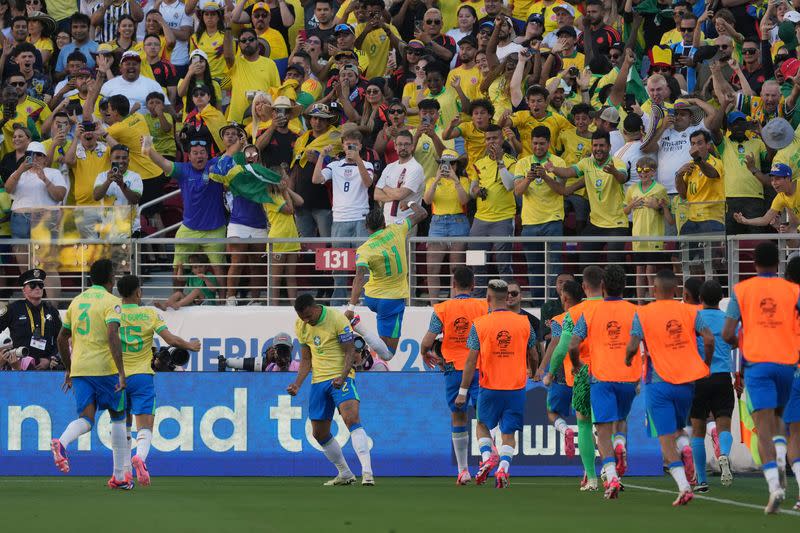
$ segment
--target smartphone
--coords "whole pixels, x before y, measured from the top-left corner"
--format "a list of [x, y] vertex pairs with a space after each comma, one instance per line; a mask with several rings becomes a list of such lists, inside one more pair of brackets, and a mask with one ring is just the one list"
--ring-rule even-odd
[[357, 150], [357, 146], [352, 144], [348, 144], [347, 146], [347, 150], [351, 151], [355, 151]]
[[414, 29], [415, 33], [420, 32], [421, 32], [423, 27], [422, 20], [418, 20], [420, 19], [414, 21]]
[[573, 77], [577, 77], [581, 74], [578, 68], [574, 66], [568, 68], [568, 75]]
[[445, 174], [449, 174], [451, 170], [451, 166], [449, 162], [445, 161], [441, 163], [439, 167], [442, 173]]
[[624, 106], [626, 109], [630, 109], [634, 105], [637, 103], [636, 100], [635, 95], [628, 93], [626, 93], [624, 97]]
[[252, 102], [255, 96], [256, 92], [257, 91], [246, 91], [246, 98], [249, 103], [253, 103]]
[[119, 174], [121, 165], [117, 162], [112, 162], [111, 164], [111, 168], [110, 170], [111, 174]]
[[541, 167], [541, 164], [537, 163], [532, 163], [530, 167], [531, 172], [532, 171], [534, 171], [539, 167]]
[[301, 29], [298, 31], [298, 35], [301, 41], [306, 41], [307, 37], [307, 30], [305, 29]]
[[675, 110], [672, 108], [667, 108], [666, 111], [667, 111], [667, 115], [672, 116], [674, 117], [675, 113]]
[[286, 115], [286, 109], [280, 108], [275, 109], [277, 116], [281, 117], [285, 117]]
[[27, 164], [32, 164], [33, 162], [33, 157], [32, 153], [26, 153], [26, 155], [25, 160]]
[[421, 121], [423, 125], [429, 125], [431, 122], [431, 118], [428, 116], [424, 116]]

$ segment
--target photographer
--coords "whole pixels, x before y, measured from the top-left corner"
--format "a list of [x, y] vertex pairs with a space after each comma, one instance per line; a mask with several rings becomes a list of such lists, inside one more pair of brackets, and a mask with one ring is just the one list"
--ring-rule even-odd
[[[119, 329], [126, 380], [127, 408], [127, 426], [131, 426], [132, 416], [136, 416], [137, 434], [137, 454], [131, 461], [139, 483], [146, 486], [150, 484], [150, 476], [145, 463], [151, 444], [156, 402], [155, 393], [152, 349], [153, 337], [156, 332], [166, 344], [186, 350], [198, 352], [201, 347], [200, 340], [188, 341], [171, 333], [160, 315], [152, 308], [140, 307], [142, 294], [139, 278], [133, 275], [127, 275], [120, 278], [117, 283], [117, 289], [122, 299], [120, 328]], [[130, 435], [129, 433], [127, 455], [130, 456]]]
[[[62, 324], [58, 311], [53, 305], [43, 300], [44, 282], [47, 275], [45, 271], [40, 269], [33, 269], [25, 272], [19, 277], [24, 298], [11, 303], [6, 307], [0, 307], [0, 332], [8, 327], [13, 348], [27, 348], [28, 354], [34, 361], [36, 370], [50, 370], [50, 359], [57, 355], [56, 339]], [[21, 357], [6, 357], [10, 352], [4, 354], [3, 362], [11, 366], [19, 365]]]
[[291, 336], [286, 333], [282, 332], [273, 337], [271, 346], [265, 351], [268, 364], [264, 371], [273, 372], [296, 372], [299, 367], [299, 361], [292, 358], [293, 341]]

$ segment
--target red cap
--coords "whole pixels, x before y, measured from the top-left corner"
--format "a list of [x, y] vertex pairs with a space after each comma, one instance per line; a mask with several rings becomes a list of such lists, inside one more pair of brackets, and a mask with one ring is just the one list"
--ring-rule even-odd
[[790, 58], [785, 61], [781, 64], [780, 70], [784, 77], [788, 79], [794, 77], [800, 69], [800, 60], [794, 58]]

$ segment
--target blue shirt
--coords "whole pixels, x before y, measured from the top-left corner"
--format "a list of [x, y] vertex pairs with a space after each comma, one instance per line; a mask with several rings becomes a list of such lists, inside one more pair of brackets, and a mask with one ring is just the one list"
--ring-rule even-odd
[[76, 50], [82, 52], [86, 59], [87, 67], [91, 69], [95, 68], [96, 65], [94, 57], [92, 54], [96, 52], [99, 46], [97, 42], [93, 40], [90, 40], [79, 46], [71, 42], [64, 46], [59, 53], [55, 68], [55, 72], [62, 72], [65, 70], [68, 56]]
[[197, 231], [207, 231], [217, 229], [226, 225], [227, 221], [226, 212], [223, 199], [224, 195], [224, 185], [209, 179], [209, 167], [216, 163], [216, 158], [208, 161], [203, 171], [195, 169], [189, 162], [179, 163], [174, 163], [171, 177], [176, 179], [180, 187], [183, 203], [183, 223], [187, 228]]
[[[645, 382], [647, 383], [664, 381], [655, 371], [652, 364], [652, 359], [648, 357], [647, 360], [647, 369]], [[642, 327], [637, 314], [634, 317], [631, 329], [631, 336], [635, 336], [645, 341], [645, 339]], [[696, 333], [698, 333], [707, 327], [703, 320], [699, 311], [696, 315], [694, 327]], [[704, 351], [699, 351], [700, 356], [704, 361]]]
[[[714, 352], [710, 369], [711, 373], [729, 373], [733, 371], [733, 366], [731, 350], [731, 346], [722, 339], [722, 332], [726, 320], [725, 313], [718, 309], [703, 309], [698, 312], [698, 316], [702, 318], [703, 323], [707, 326], [714, 335], [715, 343]], [[704, 346], [702, 341], [702, 337], [698, 337], [698, 350], [700, 354], [704, 354]]]
[[[260, 229], [266, 229], [267, 225], [266, 213], [262, 204], [250, 200], [236, 195], [234, 195], [231, 210], [230, 219], [230, 223], [237, 224]], [[224, 155], [219, 158], [214, 172], [223, 175], [227, 174], [235, 164], [232, 157]]]

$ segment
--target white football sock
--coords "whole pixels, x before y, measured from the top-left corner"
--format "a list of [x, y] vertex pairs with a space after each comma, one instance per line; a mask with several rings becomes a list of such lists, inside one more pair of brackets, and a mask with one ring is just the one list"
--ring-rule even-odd
[[452, 432], [452, 439], [453, 447], [456, 459], [459, 473], [468, 468], [468, 456], [469, 434], [465, 431], [463, 432]]
[[111, 437], [113, 464], [113, 471], [114, 478], [118, 481], [124, 481], [125, 477], [125, 454], [128, 450], [126, 434], [125, 420], [111, 421]]
[[152, 431], [149, 429], [141, 429], [137, 431], [137, 456], [145, 463], [150, 450], [152, 439]]
[[690, 485], [687, 479], [685, 470], [682, 464], [679, 466], [674, 466], [670, 467], [670, 473], [677, 484], [678, 488], [681, 492], [690, 490]]
[[80, 436], [92, 430], [92, 427], [88, 420], [84, 418], [79, 418], [70, 422], [70, 423], [64, 431], [59, 439], [61, 443], [65, 448]]
[[[794, 461], [791, 468], [794, 474], [796, 482], [798, 483], [798, 487], [800, 490], [800, 459]], [[798, 499], [799, 501], [800, 499], [800, 492], [799, 490]]]
[[353, 447], [357, 455], [362, 467], [362, 475], [366, 472], [372, 473], [370, 452], [367, 435], [363, 427], [359, 427], [352, 431], [350, 435]]
[[479, 439], [479, 448], [481, 452], [481, 457], [482, 461], [487, 461], [491, 456], [491, 454], [493, 439], [486, 437]]
[[553, 424], [556, 430], [563, 435], [566, 431], [568, 428], [568, 426], [564, 419], [559, 417], [559, 418], [555, 420], [554, 424]]
[[127, 425], [126, 430], [126, 450], [124, 458], [124, 472], [132, 474], [131, 455], [131, 446], [132, 442], [131, 433], [131, 427]]
[[676, 440], [677, 449], [680, 453], [685, 447], [690, 446], [690, 440], [688, 436], [684, 434], [681, 434]]
[[338, 442], [335, 438], [331, 437], [325, 444], [322, 444], [323, 452], [324, 454], [331, 463], [335, 465], [341, 477], [352, 477], [353, 475], [342, 452], [342, 450]]
[[501, 458], [499, 465], [499, 469], [509, 473], [511, 459], [514, 454], [514, 447], [507, 445], [502, 445], [499, 451]]
[[780, 489], [780, 481], [779, 472], [777, 467], [773, 466], [774, 467], [764, 469], [763, 472], [765, 478], [768, 484], [769, 491], [773, 492]]
[[776, 462], [779, 469], [784, 470], [786, 469], [786, 464], [787, 444], [784, 436], [780, 436], [773, 437], [773, 442], [775, 447], [776, 457]]
[[619, 477], [616, 469], [616, 465], [614, 461], [609, 461], [603, 465], [603, 470], [605, 473], [605, 479], [610, 482], [613, 479]]

